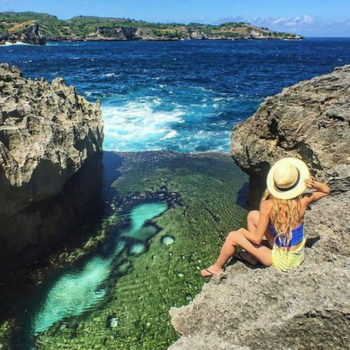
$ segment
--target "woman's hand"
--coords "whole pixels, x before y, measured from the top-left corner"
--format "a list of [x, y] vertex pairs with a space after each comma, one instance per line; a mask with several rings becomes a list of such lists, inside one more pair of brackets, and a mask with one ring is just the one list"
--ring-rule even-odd
[[325, 184], [318, 182], [314, 177], [310, 176], [307, 180], [304, 181], [305, 185], [310, 189], [314, 189], [317, 191], [327, 194], [327, 195], [330, 194], [330, 188]]
[[306, 186], [306, 187], [311, 189], [314, 188], [315, 180], [315, 178], [311, 176], [309, 178], [304, 181], [304, 183]]

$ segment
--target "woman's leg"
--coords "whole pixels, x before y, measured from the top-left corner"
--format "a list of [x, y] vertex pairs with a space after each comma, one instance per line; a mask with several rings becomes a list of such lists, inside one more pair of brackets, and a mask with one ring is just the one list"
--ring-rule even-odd
[[[250, 211], [247, 217], [247, 230], [254, 233], [255, 232], [259, 222], [260, 216], [260, 212], [256, 210], [252, 211]], [[268, 227], [265, 233], [265, 237], [269, 244], [271, 248], [273, 247], [274, 243], [274, 238], [272, 233], [270, 227]]]
[[[253, 210], [255, 211], [250, 211], [247, 217], [247, 230], [253, 233], [256, 231], [258, 224], [260, 216], [260, 212], [257, 210]], [[255, 265], [257, 264], [258, 260], [253, 257], [249, 252], [244, 251], [238, 253], [239, 255], [238, 259], [243, 259], [250, 263], [250, 264]]]
[[[250, 211], [247, 217], [247, 230], [254, 233], [255, 232], [259, 222], [260, 216], [260, 212], [256, 210], [252, 211]], [[242, 258], [250, 263], [254, 265], [258, 262], [257, 261], [250, 253], [246, 252], [240, 252], [239, 254], [239, 258]], [[269, 243], [270, 247], [273, 247], [274, 242], [274, 238], [271, 231], [269, 227], [268, 227], [265, 233], [265, 237]]]
[[258, 224], [260, 216], [260, 212], [257, 210], [253, 210], [255, 211], [250, 211], [247, 217], [247, 227], [248, 231], [252, 232], [253, 233], [256, 231]]
[[270, 266], [272, 263], [272, 250], [261, 244], [258, 245], [251, 242], [238, 230], [233, 232], [229, 233], [222, 248], [218, 258], [215, 264], [211, 266], [206, 269], [201, 271], [203, 277], [210, 276], [221, 272], [224, 265], [230, 258], [235, 252], [237, 244], [238, 245], [254, 256], [256, 258], [263, 264], [266, 266]]

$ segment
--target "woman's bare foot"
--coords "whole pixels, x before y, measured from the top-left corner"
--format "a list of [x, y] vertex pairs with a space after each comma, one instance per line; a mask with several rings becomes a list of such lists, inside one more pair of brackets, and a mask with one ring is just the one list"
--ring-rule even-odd
[[216, 274], [218, 274], [222, 272], [223, 270], [221, 267], [214, 264], [206, 269], [205, 269], [201, 271], [201, 275], [204, 277], [210, 277]]
[[257, 265], [258, 261], [258, 260], [253, 257], [249, 252], [243, 251], [239, 251], [241, 252], [236, 252], [233, 257], [234, 258], [241, 261], [245, 261], [251, 264], [252, 265]]

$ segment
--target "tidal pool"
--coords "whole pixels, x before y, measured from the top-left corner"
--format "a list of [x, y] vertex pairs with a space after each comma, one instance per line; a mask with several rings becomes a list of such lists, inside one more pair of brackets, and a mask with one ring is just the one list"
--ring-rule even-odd
[[[113, 264], [115, 260], [123, 251], [128, 243], [119, 236], [116, 240], [114, 250], [108, 258], [97, 256], [90, 259], [80, 271], [68, 272], [61, 277], [53, 286], [47, 294], [45, 301], [42, 307], [33, 319], [32, 331], [35, 336], [46, 330], [56, 322], [72, 316], [77, 316], [89, 310], [95, 305], [102, 301], [106, 294], [106, 290], [101, 286], [106, 279], [110, 276]], [[125, 232], [125, 237], [132, 237], [138, 240], [138, 235], [146, 222], [158, 216], [167, 210], [167, 205], [163, 203], [146, 203], [137, 206], [131, 210], [130, 216], [131, 220], [131, 226], [130, 230]], [[129, 251], [133, 254], [141, 254], [146, 250], [145, 245], [141, 242], [135, 242]], [[157, 230], [153, 227], [153, 233]], [[146, 238], [142, 236], [142, 242]]]
[[[54, 271], [34, 289], [27, 301], [17, 307], [20, 314], [18, 324], [21, 333], [17, 338], [18, 349], [25, 350], [109, 349], [128, 350], [165, 350], [179, 337], [170, 324], [169, 309], [187, 304], [200, 292], [204, 282], [199, 271], [215, 259], [228, 232], [244, 225], [246, 209], [239, 204], [237, 198], [242, 198], [242, 191], [247, 178], [226, 154], [203, 154], [189, 155], [164, 152], [128, 153], [119, 154], [104, 152], [104, 180], [103, 187], [105, 212], [91, 231], [93, 238], [98, 237], [98, 242], [103, 242], [102, 247], [91, 256], [91, 250], [84, 250], [85, 242], [69, 251], [67, 264]], [[69, 259], [79, 255], [74, 266], [70, 266]]]

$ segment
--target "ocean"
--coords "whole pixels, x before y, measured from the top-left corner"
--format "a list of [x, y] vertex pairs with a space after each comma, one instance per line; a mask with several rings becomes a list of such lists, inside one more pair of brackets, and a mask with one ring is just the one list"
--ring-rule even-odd
[[251, 117], [265, 97], [281, 92], [283, 88], [304, 80], [330, 72], [335, 67], [350, 63], [350, 38], [316, 38], [299, 41], [214, 41], [144, 42], [100, 42], [50, 43], [44, 47], [24, 46], [12, 46], [0, 47], [0, 62], [7, 62], [20, 68], [26, 77], [37, 78], [43, 77], [49, 81], [57, 77], [63, 77], [67, 84], [75, 86], [78, 92], [94, 103], [97, 99], [101, 100], [105, 127], [104, 150], [123, 151], [168, 150], [184, 153], [216, 151], [225, 153], [229, 152], [230, 136], [233, 125]]

